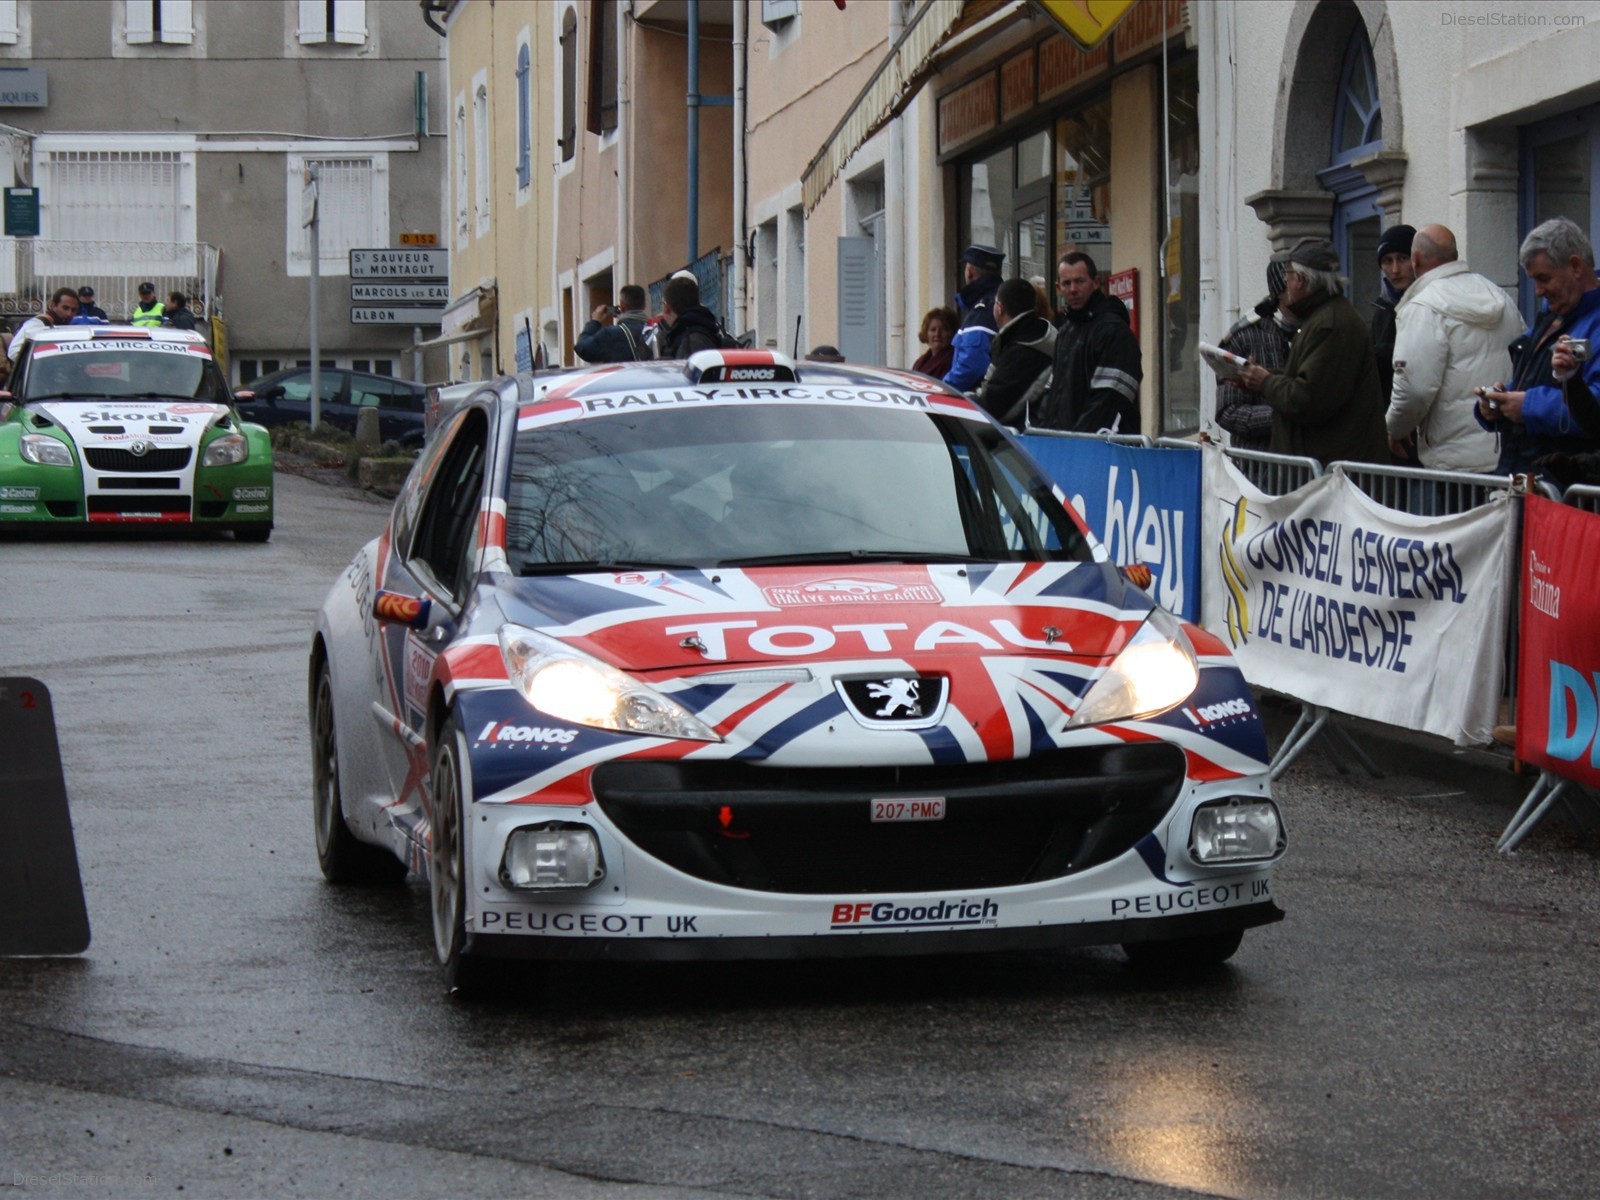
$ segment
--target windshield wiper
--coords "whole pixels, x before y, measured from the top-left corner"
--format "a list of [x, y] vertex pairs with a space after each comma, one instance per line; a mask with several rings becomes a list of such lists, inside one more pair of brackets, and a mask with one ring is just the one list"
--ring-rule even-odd
[[946, 562], [965, 563], [984, 561], [971, 555], [917, 550], [835, 550], [816, 552], [737, 557], [719, 561], [718, 567], [780, 565], [797, 565], [815, 563], [843, 563], [863, 561], [875, 561], [917, 563], [942, 563]]
[[29, 403], [52, 400], [105, 400], [111, 398], [102, 392], [93, 392], [63, 391], [29, 396], [25, 402]]
[[691, 564], [631, 559], [593, 559], [556, 562], [530, 562], [523, 564], [518, 573], [521, 577], [552, 574], [571, 574], [616, 571], [660, 570], [665, 571], [700, 571], [702, 567]]

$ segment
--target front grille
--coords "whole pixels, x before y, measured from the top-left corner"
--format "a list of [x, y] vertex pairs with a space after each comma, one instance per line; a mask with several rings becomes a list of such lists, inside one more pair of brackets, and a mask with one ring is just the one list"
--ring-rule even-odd
[[168, 513], [188, 514], [191, 507], [190, 496], [155, 496], [151, 495], [123, 496], [92, 495], [88, 499], [87, 506], [89, 514]]
[[[1120, 856], [1158, 825], [1182, 787], [1186, 762], [1181, 750], [1163, 743], [1063, 750], [1010, 762], [883, 768], [772, 768], [740, 762], [707, 763], [614, 761], [596, 767], [592, 781], [598, 803], [611, 821], [641, 850], [692, 876], [735, 887], [801, 894], [980, 890], [1062, 877]], [[870, 820], [871, 801], [935, 797], [946, 799], [944, 820], [875, 823]]]
[[192, 452], [190, 447], [166, 448], [154, 448], [141, 456], [136, 456], [124, 448], [90, 447], [83, 451], [89, 465], [99, 472], [149, 472], [182, 470], [188, 465]]
[[138, 476], [126, 477], [104, 476], [99, 481], [99, 486], [104, 489], [149, 490], [178, 490], [181, 486], [181, 480], [174, 477], [148, 477]]

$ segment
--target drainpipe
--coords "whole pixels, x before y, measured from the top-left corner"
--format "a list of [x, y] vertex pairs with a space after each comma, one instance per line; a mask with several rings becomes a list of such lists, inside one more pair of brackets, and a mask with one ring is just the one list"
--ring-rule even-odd
[[747, 63], [746, 58], [747, 0], [733, 0], [733, 185], [734, 257], [733, 334], [740, 337], [748, 327], [747, 312], [747, 285], [749, 264], [745, 257], [747, 247], [745, 129]]
[[700, 40], [698, 3], [690, 2], [688, 6], [688, 45], [686, 106], [688, 111], [687, 173], [687, 263], [692, 264], [698, 257], [699, 157], [699, 126], [700, 106], [699, 83], [699, 44]]
[[613, 296], [622, 285], [633, 283], [631, 264], [632, 199], [629, 189], [630, 174], [629, 165], [632, 144], [631, 99], [629, 88], [633, 24], [631, 4], [622, 16], [616, 35], [618, 39], [618, 68], [617, 75], [618, 97], [618, 138], [615, 146], [617, 177], [617, 221]]
[[[885, 268], [887, 335], [887, 366], [905, 367], [905, 299], [906, 283], [905, 260], [904, 147], [903, 114], [889, 121], [885, 168]], [[888, 9], [888, 45], [892, 48], [896, 45], [904, 29], [904, 11], [901, 0], [891, 0]]]

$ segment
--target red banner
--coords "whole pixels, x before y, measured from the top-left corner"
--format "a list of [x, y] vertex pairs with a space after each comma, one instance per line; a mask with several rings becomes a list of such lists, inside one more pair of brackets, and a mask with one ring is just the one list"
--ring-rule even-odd
[[1600, 785], [1600, 594], [1593, 584], [1594, 563], [1600, 562], [1600, 516], [1533, 495], [1526, 497], [1522, 551], [1516, 753], [1525, 761], [1588, 786]]

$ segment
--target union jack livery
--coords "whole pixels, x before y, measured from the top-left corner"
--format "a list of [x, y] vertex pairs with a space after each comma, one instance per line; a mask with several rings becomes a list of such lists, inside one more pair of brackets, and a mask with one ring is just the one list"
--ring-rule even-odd
[[309, 683], [318, 857], [333, 883], [398, 881], [408, 870], [429, 878], [436, 949], [453, 987], [492, 980], [494, 958], [706, 958], [870, 955], [1120, 943], [1133, 960], [1185, 966], [1227, 959], [1247, 928], [1280, 919], [1269, 879], [1286, 841], [1269, 785], [1265, 738], [1250, 690], [1220, 640], [1169, 615], [1116, 569], [1056, 488], [981, 410], [927, 377], [750, 352], [707, 351], [685, 361], [630, 364], [496, 381], [452, 409], [417, 462], [384, 530], [335, 582], [315, 625]]

